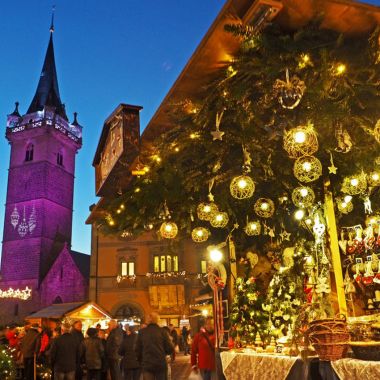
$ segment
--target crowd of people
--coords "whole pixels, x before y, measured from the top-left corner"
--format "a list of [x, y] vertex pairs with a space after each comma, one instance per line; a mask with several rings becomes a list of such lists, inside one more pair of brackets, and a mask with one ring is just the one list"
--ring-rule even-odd
[[22, 330], [16, 326], [11, 326], [0, 332], [0, 344], [8, 344], [19, 370], [19, 378], [23, 380], [35, 380], [36, 364], [43, 365], [51, 369], [51, 379], [58, 380], [171, 380], [171, 363], [176, 360], [176, 353], [180, 344], [185, 356], [191, 354], [191, 361], [193, 372], [198, 374], [204, 380], [211, 380], [214, 375], [215, 367], [215, 358], [213, 324], [211, 319], [206, 319], [204, 325], [192, 340], [189, 328], [184, 325], [179, 334], [173, 325], [166, 327], [159, 327], [159, 315], [154, 312], [147, 317], [147, 324], [142, 324], [137, 332], [134, 326], [127, 326], [123, 329], [115, 319], [109, 321], [107, 330], [103, 330], [100, 325], [88, 329], [85, 337], [82, 331], [82, 322], [78, 320], [71, 324], [64, 322], [56, 329], [43, 328], [37, 324], [26, 323]]

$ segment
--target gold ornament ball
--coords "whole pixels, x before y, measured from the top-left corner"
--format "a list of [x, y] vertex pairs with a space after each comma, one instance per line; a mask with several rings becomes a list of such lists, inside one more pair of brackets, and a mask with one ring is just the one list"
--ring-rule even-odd
[[255, 236], [260, 235], [261, 231], [261, 225], [259, 221], [249, 221], [245, 227], [244, 229], [245, 233], [249, 236]]
[[177, 236], [178, 230], [176, 223], [172, 222], [163, 222], [160, 228], [160, 233], [163, 238], [169, 239], [173, 239]]
[[380, 186], [380, 173], [378, 171], [374, 171], [369, 174], [367, 178], [368, 184], [368, 185], [373, 187]]
[[210, 221], [212, 227], [217, 228], [223, 228], [228, 224], [229, 218], [227, 213], [225, 212], [217, 212], [212, 218]]
[[191, 233], [192, 239], [193, 241], [199, 243], [207, 241], [210, 235], [210, 231], [207, 229], [203, 227], [197, 227], [192, 230], [192, 235]]
[[343, 214], [346, 214], [350, 213], [353, 209], [353, 202], [352, 204], [351, 200], [345, 199], [347, 197], [338, 197], [336, 200], [337, 207], [339, 211]]
[[291, 158], [298, 158], [304, 156], [309, 156], [317, 152], [318, 148], [318, 142], [317, 135], [312, 125], [305, 126], [299, 126], [290, 130], [285, 132], [284, 139], [284, 148], [287, 152]]
[[365, 173], [360, 173], [362, 174], [346, 177], [344, 178], [342, 188], [342, 192], [351, 195], [356, 195], [364, 193], [367, 188], [367, 179]]
[[246, 175], [242, 175], [234, 178], [232, 180], [230, 184], [230, 192], [233, 197], [237, 199], [246, 199], [252, 197], [253, 194], [255, 190], [255, 186], [254, 182], [251, 177], [250, 177]]
[[208, 203], [200, 203], [197, 208], [197, 214], [199, 219], [201, 220], [210, 221], [213, 217], [218, 211], [218, 208], [216, 204], [212, 202]]
[[274, 202], [271, 199], [267, 198], [260, 198], [255, 202], [254, 209], [255, 213], [260, 217], [267, 218], [271, 217], [274, 214], [275, 208]]
[[301, 208], [306, 208], [312, 206], [315, 200], [315, 196], [314, 191], [309, 187], [305, 186], [301, 186], [296, 188], [295, 188], [292, 193], [292, 200], [295, 206]]
[[296, 178], [301, 182], [312, 182], [318, 179], [322, 174], [322, 165], [318, 158], [311, 156], [304, 156], [297, 159], [294, 165], [293, 171]]

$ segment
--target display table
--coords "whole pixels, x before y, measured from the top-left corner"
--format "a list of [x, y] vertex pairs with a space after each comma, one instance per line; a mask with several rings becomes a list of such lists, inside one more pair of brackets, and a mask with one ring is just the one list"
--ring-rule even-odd
[[232, 351], [221, 352], [221, 360], [224, 374], [227, 380], [262, 380], [266, 379], [285, 380], [362, 380], [376, 380], [380, 379], [380, 362], [370, 361], [365, 361], [349, 358], [338, 360], [332, 362], [320, 361], [316, 358], [311, 358], [305, 361], [298, 357], [292, 357], [280, 355], [266, 354], [260, 354], [253, 352], [248, 352], [240, 353]]

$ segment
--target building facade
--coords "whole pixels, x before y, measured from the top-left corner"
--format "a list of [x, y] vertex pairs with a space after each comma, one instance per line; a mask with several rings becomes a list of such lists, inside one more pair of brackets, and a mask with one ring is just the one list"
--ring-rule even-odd
[[32, 312], [55, 302], [83, 301], [86, 297], [89, 256], [71, 251], [71, 245], [75, 160], [76, 154], [82, 145], [82, 128], [78, 123], [75, 114], [73, 123], [68, 121], [64, 105], [60, 98], [55, 62], [53, 40], [53, 29], [51, 29], [49, 42], [41, 74], [35, 95], [26, 113], [20, 115], [17, 102], [15, 111], [7, 117], [6, 137], [11, 147], [3, 236], [1, 268], [0, 295], [0, 322], [21, 319]]
[[105, 219], [101, 211], [103, 204], [113, 200], [133, 179], [132, 170], [133, 164], [137, 158], [141, 144], [140, 137], [139, 112], [142, 107], [120, 104], [105, 122], [94, 161], [96, 177], [96, 192], [101, 198], [97, 205], [92, 206], [88, 223], [92, 224], [92, 240], [89, 297], [120, 320], [144, 320], [146, 314], [152, 311], [158, 311], [164, 324], [172, 324], [179, 326], [181, 320], [187, 319], [194, 314], [190, 307], [207, 283], [205, 249], [199, 251], [192, 241], [170, 242], [158, 238], [157, 234], [149, 229], [134, 240], [128, 233], [117, 235], [107, 235], [103, 233], [101, 221]]

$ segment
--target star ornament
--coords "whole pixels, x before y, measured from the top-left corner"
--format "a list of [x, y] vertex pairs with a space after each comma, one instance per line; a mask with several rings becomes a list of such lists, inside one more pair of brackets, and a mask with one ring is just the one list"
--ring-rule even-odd
[[328, 167], [329, 174], [335, 174], [336, 176], [338, 168], [332, 163], [332, 165]]
[[284, 241], [290, 241], [290, 239], [291, 233], [290, 233], [285, 230], [283, 230], [279, 235], [283, 242]]
[[214, 131], [212, 131], [210, 132], [213, 138], [213, 141], [218, 140], [222, 141], [223, 139], [223, 134], [224, 136], [225, 132], [219, 130], [219, 128], [218, 128]]

